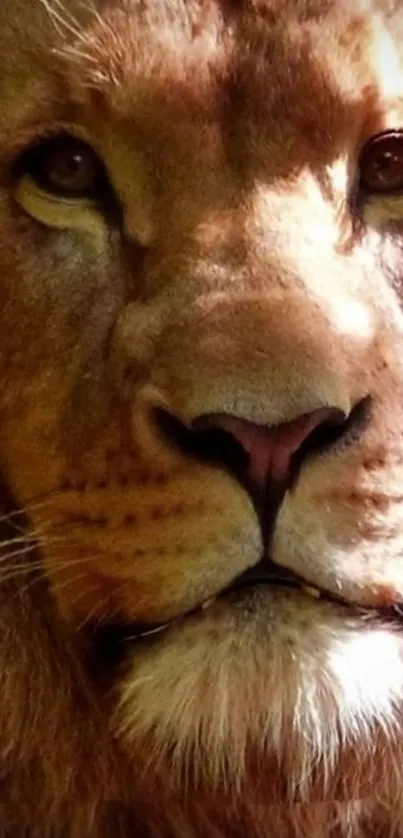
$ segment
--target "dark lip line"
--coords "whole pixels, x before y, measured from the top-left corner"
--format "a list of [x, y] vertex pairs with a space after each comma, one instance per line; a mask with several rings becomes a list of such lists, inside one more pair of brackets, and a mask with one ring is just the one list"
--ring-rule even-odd
[[[318, 601], [330, 602], [362, 616], [373, 617], [389, 622], [403, 623], [403, 603], [396, 603], [392, 605], [379, 607], [363, 605], [347, 599], [323, 588], [318, 587], [289, 571], [280, 572], [283, 569], [271, 562], [270, 569], [275, 568], [277, 573], [258, 575], [261, 562], [241, 574], [228, 586], [202, 603], [170, 620], [152, 624], [131, 624], [110, 626], [116, 640], [121, 643], [136, 642], [154, 635], [163, 634], [198, 613], [202, 612], [206, 601], [224, 599], [227, 595], [250, 588], [257, 588], [263, 586], [285, 588], [302, 591], [306, 588], [314, 588], [319, 592]], [[256, 574], [254, 579], [252, 573]]]

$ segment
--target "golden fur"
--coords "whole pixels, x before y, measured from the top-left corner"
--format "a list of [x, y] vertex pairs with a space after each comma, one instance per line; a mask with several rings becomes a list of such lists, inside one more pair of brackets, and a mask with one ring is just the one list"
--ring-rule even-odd
[[[389, 0], [94, 0], [0, 0], [0, 464], [3, 516], [0, 600], [0, 834], [6, 838], [328, 838], [401, 838], [403, 831], [403, 622], [388, 623], [364, 608], [403, 600], [403, 437], [402, 194], [353, 202], [359, 150], [373, 134], [403, 127], [403, 5]], [[343, 594], [351, 609], [295, 592], [260, 588], [239, 599], [227, 597], [152, 638], [126, 643], [122, 659], [109, 659], [101, 630], [115, 620], [152, 624], [179, 617], [226, 587], [237, 574], [258, 561], [262, 549], [260, 527], [249, 495], [227, 471], [180, 452], [158, 433], [151, 417], [159, 406], [187, 424], [200, 414], [232, 413], [258, 423], [277, 424], [326, 404], [347, 412], [365, 398], [371, 401], [370, 419], [354, 444], [308, 461], [280, 509], [273, 537], [272, 558], [316, 585]], [[121, 210], [104, 212], [90, 201], [62, 202], [35, 189], [15, 163], [37, 141], [62, 131], [86, 141], [103, 161]]]

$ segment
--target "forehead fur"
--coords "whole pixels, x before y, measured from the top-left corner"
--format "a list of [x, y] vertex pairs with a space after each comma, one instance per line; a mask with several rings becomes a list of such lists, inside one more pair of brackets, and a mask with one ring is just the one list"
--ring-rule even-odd
[[3, 60], [0, 88], [3, 115], [0, 119], [0, 145], [4, 131], [13, 143], [20, 127], [14, 123], [47, 123], [69, 121], [85, 124], [94, 109], [104, 123], [117, 124], [120, 133], [146, 132], [168, 146], [170, 132], [177, 126], [214, 126], [233, 168], [245, 166], [252, 155], [277, 171], [286, 164], [292, 170], [301, 158], [325, 162], [345, 149], [345, 138], [359, 142], [366, 116], [383, 111], [403, 87], [398, 44], [403, 41], [402, 5], [394, 0], [254, 0], [93, 0], [85, 5], [76, 0], [2, 0], [0, 11], [0, 47]]
[[[168, 126], [183, 123], [219, 124], [230, 154], [240, 166], [246, 149], [266, 158], [269, 141], [273, 166], [284, 165], [284, 141], [288, 142], [287, 166], [292, 167], [302, 152], [306, 159], [312, 148], [316, 161], [343, 150], [345, 135], [360, 131], [366, 112], [384, 108], [382, 88], [390, 87], [390, 76], [402, 73], [389, 32], [395, 29], [394, 4], [363, 0], [351, 4], [350, 0], [226, 0], [121, 0], [111, 3], [98, 2], [91, 13], [68, 1], [63, 6], [44, 3], [54, 27], [53, 68], [56, 49], [61, 76], [67, 74], [70, 97], [88, 111], [93, 107], [138, 130], [145, 124], [162, 138]], [[242, 154], [236, 153], [242, 139]]]

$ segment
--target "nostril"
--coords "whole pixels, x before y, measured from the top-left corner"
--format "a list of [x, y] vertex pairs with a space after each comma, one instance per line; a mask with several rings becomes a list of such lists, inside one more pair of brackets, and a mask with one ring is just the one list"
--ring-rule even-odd
[[296, 481], [301, 467], [312, 454], [318, 454], [325, 451], [339, 442], [346, 446], [351, 446], [359, 439], [366, 426], [371, 414], [371, 406], [372, 402], [370, 397], [365, 397], [356, 403], [348, 415], [343, 414], [342, 411], [337, 411], [339, 415], [329, 416], [315, 426], [292, 456], [291, 465], [290, 486]]
[[208, 421], [204, 421], [202, 417], [194, 422], [190, 428], [184, 424], [173, 415], [159, 408], [155, 413], [158, 429], [168, 442], [176, 446], [184, 455], [206, 462], [224, 467], [233, 474], [240, 481], [247, 471], [249, 463], [249, 455], [232, 434]]
[[326, 447], [340, 435], [346, 416], [341, 410], [331, 407], [324, 407], [300, 416], [293, 420], [274, 426], [264, 426], [234, 416], [222, 415], [199, 417], [194, 423], [196, 427], [206, 427], [220, 429], [237, 441], [247, 456], [246, 481], [253, 491], [262, 492], [269, 483], [287, 487], [307, 456], [315, 450]]
[[155, 411], [159, 429], [166, 439], [188, 456], [226, 468], [255, 496], [263, 494], [269, 485], [278, 485], [284, 489], [291, 485], [303, 463], [309, 455], [330, 445], [343, 433], [346, 417], [340, 409], [326, 407], [318, 409], [276, 426], [265, 426], [234, 416], [223, 414], [202, 415], [196, 418], [189, 428], [173, 415], [163, 410]]

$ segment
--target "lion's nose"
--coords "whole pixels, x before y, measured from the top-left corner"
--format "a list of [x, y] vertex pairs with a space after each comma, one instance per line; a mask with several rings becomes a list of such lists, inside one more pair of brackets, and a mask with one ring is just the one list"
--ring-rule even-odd
[[323, 407], [299, 416], [293, 420], [271, 427], [267, 427], [236, 417], [223, 415], [200, 417], [195, 421], [195, 427], [220, 430], [231, 436], [247, 454], [245, 474], [247, 482], [253, 490], [260, 492], [270, 482], [285, 485], [289, 483], [297, 461], [299, 466], [310, 453], [329, 444], [339, 432], [346, 417], [340, 409], [328, 407]]
[[267, 426], [226, 414], [201, 415], [193, 419], [190, 428], [165, 411], [159, 412], [159, 425], [166, 438], [177, 445], [185, 454], [226, 468], [256, 495], [262, 494], [267, 486], [277, 484], [286, 489], [308, 456], [329, 446], [341, 435], [346, 424], [346, 417], [342, 410], [335, 407], [321, 407], [286, 422], [273, 426]]

